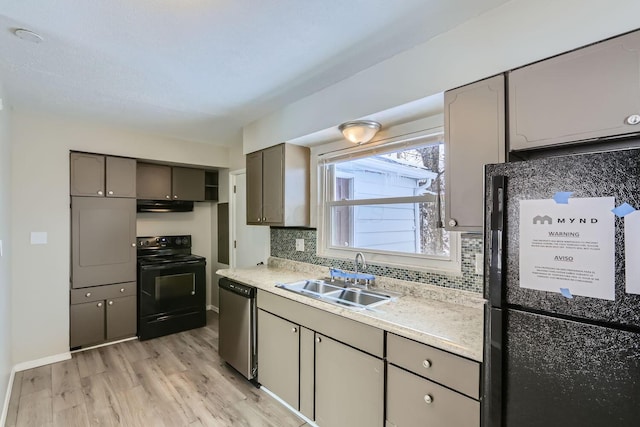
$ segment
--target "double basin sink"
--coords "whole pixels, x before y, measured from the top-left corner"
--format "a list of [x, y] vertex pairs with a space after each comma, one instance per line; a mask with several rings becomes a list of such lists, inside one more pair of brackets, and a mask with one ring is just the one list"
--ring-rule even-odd
[[370, 309], [397, 299], [400, 295], [395, 293], [375, 291], [358, 287], [346, 287], [330, 283], [323, 280], [304, 280], [302, 281], [285, 284], [277, 284], [278, 287], [303, 295], [331, 303], [348, 307], [354, 309]]

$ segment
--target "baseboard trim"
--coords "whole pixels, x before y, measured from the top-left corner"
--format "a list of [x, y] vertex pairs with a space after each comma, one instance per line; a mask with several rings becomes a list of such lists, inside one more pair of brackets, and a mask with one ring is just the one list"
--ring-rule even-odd
[[71, 352], [66, 352], [30, 361], [20, 363], [15, 365], [14, 368], [16, 372], [24, 371], [25, 370], [47, 365], [55, 363], [62, 361], [71, 359]]
[[268, 389], [261, 385], [260, 390], [261, 390], [272, 397], [300, 418], [306, 422], [309, 426], [314, 427], [319, 427], [315, 422], [307, 417], [283, 400], [277, 395]]
[[5, 397], [4, 402], [2, 413], [0, 415], [0, 426], [5, 426], [8, 413], [9, 406], [12, 390], [14, 380], [16, 371], [15, 367], [13, 367], [10, 374], [9, 380]]
[[219, 308], [215, 306], [211, 305], [207, 305], [206, 309], [208, 310], [215, 311], [213, 312], [219, 313]]
[[138, 339], [138, 336], [133, 336], [135, 337], [131, 337], [119, 340], [107, 342], [93, 346], [79, 349], [71, 351], [71, 355], [76, 353], [94, 349], [107, 346], [113, 345], [115, 344], [124, 342]]

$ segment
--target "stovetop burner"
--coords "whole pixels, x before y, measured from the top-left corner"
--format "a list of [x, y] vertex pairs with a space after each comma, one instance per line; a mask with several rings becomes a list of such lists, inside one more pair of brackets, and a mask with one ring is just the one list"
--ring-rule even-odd
[[173, 236], [159, 236], [137, 237], [137, 252], [138, 264], [142, 266], [157, 265], [179, 263], [188, 263], [205, 262], [205, 258], [197, 255], [191, 254], [191, 235], [177, 235]]

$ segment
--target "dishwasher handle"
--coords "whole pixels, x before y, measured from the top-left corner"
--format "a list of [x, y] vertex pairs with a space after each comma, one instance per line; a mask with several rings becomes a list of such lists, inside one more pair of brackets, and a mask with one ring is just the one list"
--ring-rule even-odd
[[238, 295], [242, 296], [246, 298], [255, 298], [256, 294], [256, 288], [245, 284], [230, 280], [222, 277], [219, 281], [219, 288], [226, 290]]

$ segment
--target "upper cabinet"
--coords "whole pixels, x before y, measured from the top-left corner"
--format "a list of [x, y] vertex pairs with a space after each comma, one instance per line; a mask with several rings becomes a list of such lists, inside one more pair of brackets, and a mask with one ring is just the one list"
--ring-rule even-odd
[[483, 182], [485, 164], [503, 162], [505, 158], [505, 84], [503, 75], [498, 75], [491, 78], [445, 92], [445, 141], [446, 157], [445, 180], [446, 184], [445, 197], [445, 228], [450, 231], [482, 231], [483, 223]]
[[199, 169], [179, 167], [172, 167], [172, 198], [176, 200], [205, 201], [205, 173], [204, 169]]
[[509, 133], [511, 150], [520, 150], [557, 145], [565, 143], [640, 132], [640, 42], [640, 32], [634, 32], [517, 69], [509, 73]]
[[72, 152], [70, 156], [70, 192], [72, 196], [107, 197], [113, 197], [136, 198], [136, 159]]
[[247, 189], [247, 224], [258, 225], [283, 226], [309, 226], [309, 161], [310, 152], [309, 148], [288, 144], [280, 144], [257, 152], [251, 153], [246, 156]]
[[205, 171], [201, 169], [188, 168], [146, 163], [138, 163], [137, 170], [137, 199], [160, 200], [177, 200], [200, 201], [205, 200]]

